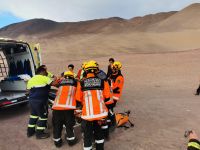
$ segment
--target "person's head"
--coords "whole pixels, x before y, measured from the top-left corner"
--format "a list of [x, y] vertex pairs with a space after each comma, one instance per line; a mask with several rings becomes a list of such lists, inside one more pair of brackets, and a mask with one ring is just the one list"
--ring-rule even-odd
[[74, 69], [74, 65], [73, 64], [69, 64], [68, 67], [69, 70], [73, 72]]
[[110, 58], [109, 61], [110, 66], [111, 65], [115, 62], [114, 59], [115, 58]]
[[112, 71], [114, 74], [121, 70], [122, 66], [121, 62], [117, 61], [113, 63], [112, 67]]
[[94, 74], [98, 71], [99, 67], [98, 63], [96, 61], [92, 60], [88, 62], [87, 63], [84, 68], [85, 72], [88, 74], [89, 73], [93, 73]]
[[46, 69], [43, 65], [41, 66], [36, 69], [36, 74], [38, 75], [42, 75], [47, 76], [47, 74], [48, 74]]
[[39, 66], [47, 70], [47, 66], [45, 65], [43, 65]]
[[70, 71], [66, 71], [65, 73], [64, 71], [64, 77], [67, 78], [74, 78], [74, 73]]

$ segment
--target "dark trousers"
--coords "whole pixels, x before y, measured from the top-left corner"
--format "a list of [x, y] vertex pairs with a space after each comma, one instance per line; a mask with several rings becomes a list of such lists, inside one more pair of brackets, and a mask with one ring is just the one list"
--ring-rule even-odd
[[116, 102], [118, 101], [114, 101], [114, 103], [112, 104], [107, 105], [108, 111], [108, 116], [106, 120], [107, 122], [107, 124], [102, 125], [102, 129], [105, 139], [109, 139], [109, 132], [110, 134], [109, 130], [109, 128], [111, 132], [112, 131], [115, 129], [116, 124], [116, 120], [114, 110], [115, 105], [116, 107]]
[[55, 142], [57, 142], [61, 140], [61, 136], [63, 127], [64, 124], [66, 128], [66, 139], [67, 141], [71, 141], [75, 140], [74, 130], [73, 126], [75, 125], [75, 119], [74, 110], [53, 110], [52, 122], [53, 124], [53, 138]]
[[104, 137], [103, 132], [101, 128], [101, 125], [97, 122], [99, 121], [90, 121], [82, 120], [81, 127], [82, 125], [82, 129], [84, 136], [84, 149], [90, 149], [92, 150], [92, 144], [93, 138], [94, 136], [96, 146], [96, 150], [103, 150], [104, 148]]
[[40, 134], [41, 133], [45, 130], [47, 122], [47, 112], [45, 103], [32, 100], [29, 101], [30, 105], [31, 111], [28, 127], [27, 131], [30, 135], [31, 134], [35, 133], [35, 129], [36, 130], [36, 134]]
[[115, 126], [116, 124], [116, 120], [114, 111], [114, 107], [116, 106], [117, 101], [114, 101], [114, 103], [109, 105], [107, 105], [108, 111], [108, 119], [107, 120], [109, 127], [111, 126]]

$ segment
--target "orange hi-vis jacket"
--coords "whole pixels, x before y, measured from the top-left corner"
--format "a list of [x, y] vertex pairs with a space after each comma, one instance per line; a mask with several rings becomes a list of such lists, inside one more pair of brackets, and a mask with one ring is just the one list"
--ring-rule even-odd
[[76, 80], [73, 78], [69, 78], [61, 80], [60, 85], [59, 83], [59, 87], [56, 98], [55, 99], [54, 103], [52, 107], [53, 110], [67, 110], [76, 109], [76, 101], [75, 96], [77, 84]]
[[119, 74], [115, 75], [111, 75], [110, 80], [111, 78], [111, 82], [112, 94], [112, 98], [115, 100], [119, 100], [121, 96], [124, 83], [124, 78], [120, 72]]
[[[113, 92], [111, 86], [109, 84], [110, 92], [110, 99], [104, 103], [107, 105], [109, 105], [114, 103], [113, 96]], [[104, 81], [107, 82], [109, 85], [108, 81]]]
[[100, 120], [108, 116], [108, 111], [104, 101], [110, 99], [110, 90], [108, 82], [105, 82], [105, 81], [94, 76], [94, 74], [91, 74], [91, 73], [86, 76], [88, 77], [84, 79], [78, 83], [76, 94], [76, 100], [82, 103], [83, 107], [82, 110], [82, 114], [81, 118], [88, 121]]

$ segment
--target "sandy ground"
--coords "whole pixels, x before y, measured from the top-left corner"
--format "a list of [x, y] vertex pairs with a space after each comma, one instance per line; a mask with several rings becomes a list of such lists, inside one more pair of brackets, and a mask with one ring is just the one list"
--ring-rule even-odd
[[[193, 50], [185, 52], [179, 52], [160, 54], [128, 54], [116, 55], [112, 56], [123, 63], [123, 72], [125, 79], [125, 86], [121, 100], [116, 108], [116, 112], [122, 112], [126, 110], [131, 110], [131, 115], [130, 119], [135, 123], [135, 127], [127, 130], [121, 129], [116, 129], [111, 135], [111, 140], [105, 143], [105, 150], [153, 150], [157, 149], [162, 150], [185, 150], [187, 141], [183, 136], [185, 129], [195, 129], [200, 136], [200, 130], [199, 125], [200, 119], [199, 115], [200, 97], [193, 95], [199, 83], [200, 63], [199, 54], [200, 56], [200, 50]], [[53, 144], [52, 137], [44, 140], [36, 140], [35, 137], [29, 138], [26, 137], [26, 130], [29, 113], [29, 107], [16, 107], [9, 109], [0, 111], [0, 150], [9, 150], [13, 149], [20, 150], [52, 150], [56, 149]], [[57, 74], [63, 70], [68, 63], [73, 63], [77, 66], [79, 66], [83, 60], [74, 60], [76, 61], [48, 63], [47, 65], [51, 71]], [[60, 150], [65, 149], [78, 150], [82, 150], [82, 142], [80, 128], [76, 128], [76, 134], [79, 139], [79, 143], [71, 148], [65, 143]], [[106, 69], [108, 57], [102, 57], [96, 59], [104, 69]], [[49, 117], [50, 129], [52, 129], [51, 124], [51, 114]]]

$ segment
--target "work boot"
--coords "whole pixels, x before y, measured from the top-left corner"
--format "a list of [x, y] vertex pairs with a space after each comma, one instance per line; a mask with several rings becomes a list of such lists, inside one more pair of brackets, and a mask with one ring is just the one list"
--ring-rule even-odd
[[96, 150], [104, 150], [104, 143], [98, 144], [96, 142]]
[[78, 139], [76, 138], [73, 140], [67, 140], [68, 145], [71, 146], [75, 145], [78, 141]]
[[60, 141], [54, 141], [54, 145], [58, 148], [60, 148], [62, 145], [62, 139], [58, 140]]
[[36, 133], [36, 138], [39, 139], [45, 139], [51, 136], [50, 135], [48, 132], [42, 131], [43, 132]]
[[28, 138], [33, 136], [35, 133], [36, 132], [29, 133], [31, 132], [27, 132], [27, 136]]

